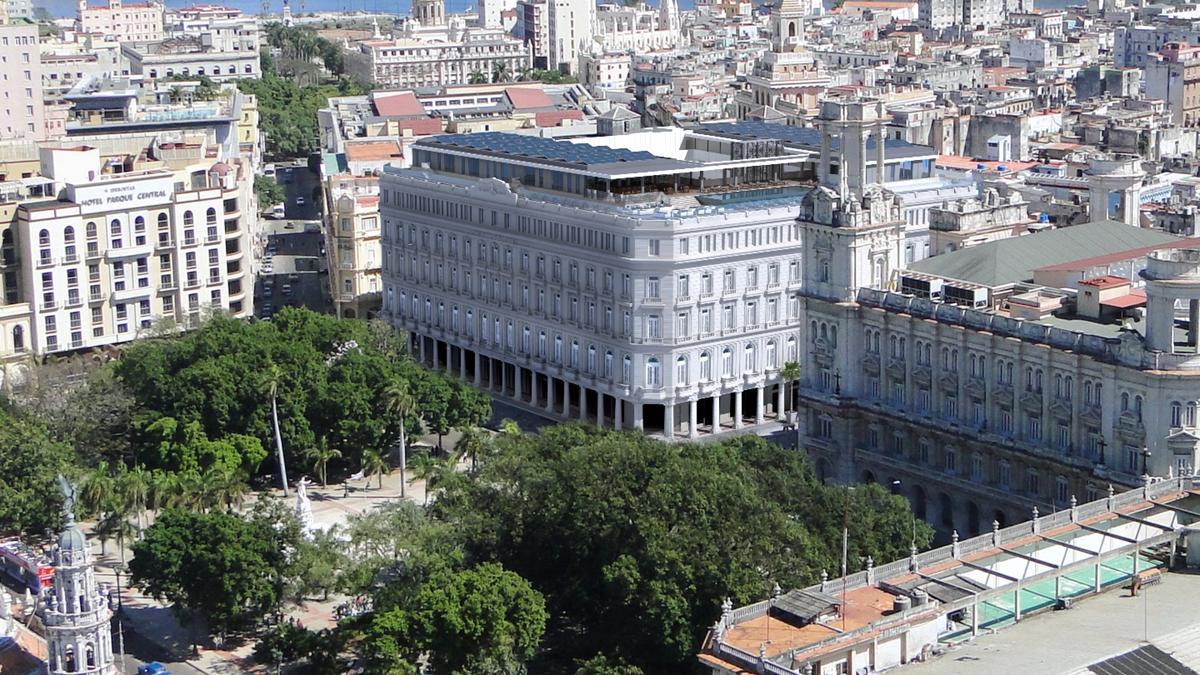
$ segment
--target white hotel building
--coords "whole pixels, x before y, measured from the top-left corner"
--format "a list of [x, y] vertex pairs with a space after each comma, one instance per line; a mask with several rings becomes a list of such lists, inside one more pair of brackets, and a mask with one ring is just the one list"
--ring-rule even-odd
[[[799, 390], [805, 446], [823, 478], [845, 482], [875, 480], [898, 487], [935, 526], [968, 534], [1026, 519], [1035, 507], [1044, 513], [1150, 477], [1193, 472], [1200, 452], [1200, 339], [1200, 243], [1107, 222], [1019, 237], [940, 255], [904, 269], [905, 222], [899, 198], [875, 183], [880, 163], [887, 181], [928, 177], [923, 147], [890, 141], [878, 148], [886, 123], [876, 103], [830, 101], [824, 104], [816, 149], [791, 126], [745, 134], [717, 125], [567, 142], [501, 134], [435, 136], [414, 145], [413, 169], [387, 169], [381, 179], [384, 315], [409, 332], [425, 361], [558, 417], [689, 438], [754, 424], [782, 414], [786, 394], [779, 372], [788, 360], [801, 362]], [[1020, 268], [1034, 259], [1047, 264], [1057, 280], [1033, 283], [1044, 272]], [[1125, 289], [1097, 300], [1087, 293], [1119, 282]], [[976, 268], [995, 272], [985, 283], [966, 280]], [[1130, 310], [1147, 304], [1145, 321]]]
[[0, 311], [5, 330], [0, 338], [0, 355], [38, 355], [115, 344], [142, 336], [157, 320], [189, 326], [214, 310], [244, 317], [252, 314], [253, 277], [247, 255], [253, 239], [242, 209], [253, 215], [248, 176], [239, 176], [239, 167], [203, 160], [180, 170], [157, 168], [104, 174], [99, 150], [89, 146], [41, 148], [40, 191], [47, 199], [25, 198], [17, 205], [12, 225], [3, 231], [5, 305]]

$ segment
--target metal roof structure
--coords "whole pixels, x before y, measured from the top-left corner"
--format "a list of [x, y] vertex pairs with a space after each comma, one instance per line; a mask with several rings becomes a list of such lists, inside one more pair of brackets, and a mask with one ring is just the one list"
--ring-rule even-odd
[[797, 589], [788, 592], [775, 599], [770, 608], [771, 613], [779, 615], [786, 620], [794, 621], [801, 625], [812, 622], [821, 616], [835, 611], [841, 605], [838, 600], [827, 594], [816, 591]]
[[[703, 124], [694, 129], [698, 133], [712, 135], [738, 140], [773, 139], [781, 141], [790, 148], [819, 152], [821, 143], [821, 130], [811, 127], [801, 127], [758, 121], [741, 121], [731, 123], [727, 122]], [[901, 139], [885, 139], [885, 161], [937, 156], [937, 152], [932, 146], [913, 144]], [[866, 143], [868, 152], [873, 153], [876, 146], [875, 138], [868, 138]], [[840, 147], [840, 140], [834, 137], [830, 148], [835, 151]]]
[[1129, 252], [1131, 257], [1137, 257], [1144, 248], [1170, 244], [1181, 240], [1177, 236], [1158, 230], [1133, 227], [1116, 221], [1103, 221], [1055, 229], [1023, 236], [999, 240], [930, 257], [912, 264], [910, 269], [940, 277], [971, 282], [991, 287], [1033, 280], [1035, 270], [1072, 261]]
[[483, 132], [467, 134], [445, 134], [421, 140], [420, 144], [467, 151], [476, 151], [513, 158], [549, 162], [581, 169], [602, 170], [606, 167], [627, 169], [650, 168], [647, 163], [659, 164], [663, 168], [687, 168], [696, 164], [657, 156], [648, 152], [579, 143], [527, 135], [501, 132]]

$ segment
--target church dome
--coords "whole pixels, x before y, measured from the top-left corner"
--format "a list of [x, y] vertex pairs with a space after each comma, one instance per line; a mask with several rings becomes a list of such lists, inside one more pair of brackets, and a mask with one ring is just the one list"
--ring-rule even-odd
[[87, 551], [88, 547], [86, 539], [80, 528], [72, 519], [68, 521], [67, 526], [58, 538], [58, 547], [61, 554], [76, 553], [82, 553]]

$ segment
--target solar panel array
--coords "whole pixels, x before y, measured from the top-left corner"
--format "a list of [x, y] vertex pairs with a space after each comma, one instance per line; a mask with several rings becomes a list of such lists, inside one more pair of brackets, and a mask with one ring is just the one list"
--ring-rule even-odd
[[424, 142], [435, 145], [500, 153], [517, 157], [555, 161], [584, 166], [590, 166], [614, 163], [663, 159], [648, 152], [575, 143], [539, 137], [500, 132], [484, 132], [465, 134], [451, 134], [432, 137]]

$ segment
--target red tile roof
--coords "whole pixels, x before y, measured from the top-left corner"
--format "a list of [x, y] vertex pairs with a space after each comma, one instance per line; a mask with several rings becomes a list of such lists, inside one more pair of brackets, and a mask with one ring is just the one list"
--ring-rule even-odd
[[553, 111], [536, 112], [535, 117], [536, 125], [540, 128], [561, 126], [564, 120], [583, 120], [582, 112], [578, 110], [557, 110]]
[[398, 92], [374, 92], [371, 96], [377, 114], [388, 117], [401, 116], [425, 116], [426, 112], [414, 93], [410, 91], [402, 91]]
[[1129, 284], [1129, 280], [1113, 275], [1105, 275], [1098, 277], [1080, 281], [1079, 284], [1094, 287], [1100, 289], [1106, 289]]
[[395, 141], [375, 141], [369, 142], [346, 144], [345, 154], [348, 161], [379, 161], [403, 157], [403, 153], [399, 143]]
[[505, 88], [505, 92], [513, 108], [517, 110], [552, 107], [553, 104], [547, 95], [540, 88], [534, 87], [509, 87]]
[[1144, 291], [1138, 290], [1127, 294], [1106, 300], [1101, 301], [1100, 305], [1123, 309], [1139, 306], [1146, 304], [1147, 299]]

